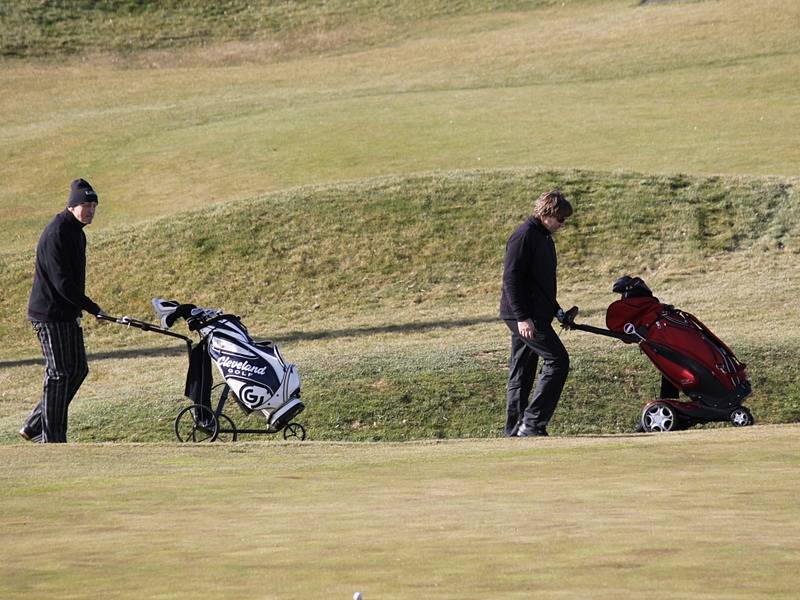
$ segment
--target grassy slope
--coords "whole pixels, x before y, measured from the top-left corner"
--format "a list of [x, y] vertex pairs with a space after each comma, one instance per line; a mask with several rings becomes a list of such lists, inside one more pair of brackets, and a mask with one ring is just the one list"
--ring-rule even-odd
[[[529, 208], [533, 190], [560, 186], [576, 202], [576, 217], [559, 237], [563, 303], [579, 303], [587, 320], [601, 326], [611, 281], [623, 272], [643, 273], [660, 297], [698, 314], [751, 364], [756, 391], [751, 405], [761, 420], [784, 421], [800, 418], [800, 395], [792, 357], [800, 345], [795, 325], [800, 316], [792, 301], [799, 237], [796, 183], [786, 180], [668, 177], [571, 171], [504, 170], [383, 179], [346, 186], [299, 189], [237, 204], [96, 236], [92, 241], [91, 292], [106, 310], [151, 320], [150, 297], [165, 295], [207, 306], [222, 306], [243, 316], [251, 330], [286, 342], [286, 355], [300, 364], [310, 408], [304, 418], [316, 439], [397, 439], [498, 434], [502, 404], [506, 335], [495, 318], [504, 239]], [[169, 420], [179, 405], [184, 358], [180, 356], [118, 361], [134, 347], [176, 347], [163, 338], [110, 326], [89, 325], [90, 346], [98, 357], [96, 380], [87, 385], [73, 419], [75, 439], [170, 439]], [[656, 372], [635, 350], [577, 333], [565, 338], [575, 358], [573, 375], [553, 431], [563, 433], [630, 430], [640, 402], [655, 395]], [[4, 410], [11, 424], [20, 418], [39, 386], [35, 367], [23, 365], [8, 370]], [[28, 252], [16, 256], [4, 278], [6, 315], [25, 303], [30, 256]], [[15, 365], [14, 357], [37, 355], [23, 320], [5, 321], [6, 366]], [[780, 333], [769, 325], [778, 313], [786, 323]]]
[[[234, 41], [266, 41], [272, 45], [274, 54], [279, 57], [292, 50], [298, 51], [329, 49], [325, 43], [326, 37], [332, 38], [329, 44], [376, 42], [376, 32], [399, 37], [421, 20], [502, 10], [521, 10], [553, 5], [553, 0], [494, 0], [491, 5], [475, 0], [427, 0], [423, 2], [416, 0], [389, 1], [383, 0], [328, 0], [321, 2], [306, 2], [263, 0], [207, 0], [144, 2], [137, 0], [70, 0], [66, 2], [43, 2], [35, 0], [20, 0], [0, 8], [0, 22], [3, 34], [0, 38], [0, 56], [21, 57], [58, 57], [91, 52], [115, 52], [128, 53], [145, 49], [175, 49]], [[383, 30], [375, 26], [381, 22]], [[376, 30], [369, 34], [370, 26]]]
[[79, 173], [94, 182], [105, 201], [98, 229], [310, 183], [324, 183], [422, 171], [530, 165], [671, 173], [675, 172], [794, 175], [798, 161], [795, 75], [798, 71], [797, 3], [788, 0], [674, 3], [638, 8], [633, 1], [546, 3], [536, 10], [512, 13], [497, 12], [435, 18], [417, 5], [421, 18], [395, 35], [385, 31], [391, 19], [346, 21], [381, 43], [352, 41], [346, 32], [333, 37], [328, 49], [314, 49], [315, 33], [292, 33], [297, 52], [275, 59], [266, 41], [129, 55], [80, 56], [69, 60], [5, 60], [0, 68], [0, 179], [0, 220], [9, 227], [0, 242], [1, 250], [32, 245], [42, 225], [62, 202], [68, 182]]
[[213, 598], [350, 598], [357, 589], [368, 599], [535, 598], [539, 599], [588, 598], [603, 600], [701, 598], [708, 600], [788, 600], [796, 597], [799, 529], [797, 426], [679, 433], [667, 436], [527, 440], [468, 440], [436, 444], [250, 444], [209, 447], [162, 445], [72, 445], [66, 448], [0, 447], [0, 500], [0, 594], [5, 598], [196, 598], [198, 585]]

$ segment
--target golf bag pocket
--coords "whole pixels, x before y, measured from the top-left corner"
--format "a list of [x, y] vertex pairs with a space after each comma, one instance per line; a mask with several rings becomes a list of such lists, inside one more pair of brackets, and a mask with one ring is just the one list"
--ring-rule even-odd
[[189, 360], [189, 366], [187, 372], [184, 394], [193, 404], [197, 404], [211, 408], [211, 391], [212, 383], [211, 360], [207, 353], [207, 348], [205, 339], [191, 349]]

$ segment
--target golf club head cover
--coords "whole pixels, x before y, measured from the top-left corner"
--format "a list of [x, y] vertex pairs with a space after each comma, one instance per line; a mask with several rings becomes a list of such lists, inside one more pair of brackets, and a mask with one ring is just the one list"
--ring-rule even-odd
[[651, 290], [641, 278], [625, 275], [614, 281], [612, 288], [612, 292], [621, 294], [622, 298], [645, 297], [652, 297], [653, 295]]
[[161, 323], [164, 328], [170, 328], [178, 318], [186, 318], [191, 315], [191, 310], [197, 308], [192, 304], [180, 304], [176, 301], [172, 300], [166, 300], [159, 298], [153, 298], [152, 303]]
[[171, 315], [170, 314], [167, 318], [168, 327], [172, 325], [178, 318], [188, 319], [196, 308], [196, 306], [192, 304], [180, 304]]

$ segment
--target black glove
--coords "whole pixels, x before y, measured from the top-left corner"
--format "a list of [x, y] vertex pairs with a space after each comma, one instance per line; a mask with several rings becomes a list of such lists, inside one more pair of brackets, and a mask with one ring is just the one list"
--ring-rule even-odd
[[559, 308], [556, 313], [556, 319], [561, 323], [563, 328], [568, 329], [573, 325], [576, 316], [579, 310], [577, 306], [574, 306], [566, 312]]

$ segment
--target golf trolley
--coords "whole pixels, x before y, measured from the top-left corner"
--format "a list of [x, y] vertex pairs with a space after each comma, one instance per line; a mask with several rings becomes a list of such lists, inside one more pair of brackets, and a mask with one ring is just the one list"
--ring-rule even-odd
[[[737, 427], [754, 425], [754, 416], [741, 402], [751, 394], [751, 386], [746, 367], [723, 342], [693, 315], [661, 302], [654, 296], [643, 280], [637, 277], [624, 276], [614, 281], [612, 292], [621, 294], [621, 299], [610, 304], [606, 313], [607, 329], [574, 323], [578, 308], [569, 309], [563, 321], [563, 327], [615, 338], [629, 344], [637, 344], [662, 375], [659, 397], [646, 403], [641, 410], [637, 432], [663, 432], [684, 429], [698, 424], [714, 422], [728, 422]], [[680, 391], [688, 397], [689, 401], [679, 400]]]
[[[239, 317], [214, 309], [199, 308], [194, 305], [156, 298], [152, 302], [161, 324], [153, 324], [126, 316], [116, 317], [100, 314], [97, 318], [179, 339], [186, 343], [189, 362], [184, 393], [192, 404], [179, 411], [174, 421], [174, 432], [180, 442], [237, 441], [239, 434], [271, 434], [282, 433], [284, 439], [302, 441], [306, 436], [305, 427], [292, 420], [306, 408], [300, 400], [300, 378], [295, 365], [286, 362], [273, 341], [253, 341]], [[263, 414], [267, 425], [263, 428], [239, 428], [224, 410], [230, 397], [247, 416], [258, 410]], [[180, 318], [185, 320], [190, 331], [198, 332], [200, 339], [196, 344], [191, 338], [169, 329]], [[213, 386], [211, 365], [212, 359], [224, 379]], [[215, 408], [212, 404], [212, 396], [218, 392], [219, 397]]]

